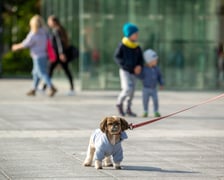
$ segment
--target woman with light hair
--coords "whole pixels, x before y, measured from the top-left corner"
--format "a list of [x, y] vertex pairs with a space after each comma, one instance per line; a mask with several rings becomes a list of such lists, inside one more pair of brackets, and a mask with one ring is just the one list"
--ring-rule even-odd
[[33, 86], [31, 90], [26, 94], [29, 96], [35, 96], [36, 90], [37, 90], [40, 79], [42, 79], [47, 85], [49, 89], [49, 96], [52, 97], [56, 92], [57, 91], [52, 84], [48, 74], [47, 71], [48, 62], [47, 51], [47, 31], [45, 30], [44, 23], [43, 19], [38, 15], [34, 15], [30, 20], [30, 31], [25, 39], [20, 43], [12, 45], [12, 51], [20, 50], [21, 49], [28, 48], [30, 49], [30, 53], [33, 61], [33, 68], [32, 72], [33, 78]]

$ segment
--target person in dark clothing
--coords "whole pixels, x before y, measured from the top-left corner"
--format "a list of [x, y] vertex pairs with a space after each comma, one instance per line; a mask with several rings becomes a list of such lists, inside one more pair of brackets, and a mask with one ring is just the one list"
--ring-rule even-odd
[[219, 85], [224, 79], [224, 48], [222, 43], [220, 43], [217, 50], [217, 56], [218, 60], [217, 64], [218, 66], [217, 65], [218, 69], [218, 79]]
[[[48, 17], [48, 25], [52, 30], [52, 42], [57, 58], [55, 62], [51, 62], [49, 68], [49, 76], [51, 77], [53, 76], [53, 72], [57, 65], [60, 64], [64, 71], [70, 83], [70, 90], [68, 94], [69, 95], [74, 95], [74, 89], [73, 78], [71, 73], [69, 69], [69, 61], [66, 56], [66, 48], [68, 48], [69, 44], [68, 36], [65, 30], [61, 24], [58, 18], [53, 15], [52, 15]], [[45, 84], [44, 87], [43, 89], [45, 89]]]
[[136, 41], [137, 41], [138, 37], [138, 30], [137, 26], [131, 23], [126, 23], [123, 27], [123, 32], [125, 37], [123, 37], [122, 41], [119, 45], [115, 52], [114, 61], [118, 64], [122, 91], [121, 92], [118, 97], [117, 104], [118, 111], [121, 116], [125, 116], [125, 113], [123, 109], [123, 104], [126, 98], [128, 98], [127, 106], [126, 115], [134, 117], [136, 116], [136, 114], [132, 112], [131, 107], [135, 89], [136, 79], [135, 75], [139, 74], [143, 65], [143, 58], [141, 49]]

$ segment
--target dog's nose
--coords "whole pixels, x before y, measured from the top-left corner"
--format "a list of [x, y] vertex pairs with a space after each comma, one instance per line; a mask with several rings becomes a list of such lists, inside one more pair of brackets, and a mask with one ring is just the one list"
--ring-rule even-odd
[[119, 125], [118, 124], [114, 124], [112, 128], [113, 131], [117, 131], [119, 129]]

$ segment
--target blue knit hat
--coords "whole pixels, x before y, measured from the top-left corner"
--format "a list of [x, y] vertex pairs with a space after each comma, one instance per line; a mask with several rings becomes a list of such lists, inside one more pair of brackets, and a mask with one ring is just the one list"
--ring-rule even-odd
[[129, 37], [133, 34], [137, 32], [138, 32], [138, 27], [135, 25], [131, 23], [128, 23], [124, 24], [123, 28], [123, 32], [125, 37]]

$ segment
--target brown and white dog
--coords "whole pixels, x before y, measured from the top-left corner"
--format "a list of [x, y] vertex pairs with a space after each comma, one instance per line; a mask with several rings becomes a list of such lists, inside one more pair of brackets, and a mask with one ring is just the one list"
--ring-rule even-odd
[[[121, 143], [122, 140], [127, 139], [127, 135], [125, 131], [129, 128], [128, 122], [124, 119], [120, 117], [114, 116], [110, 116], [112, 117], [106, 117], [101, 121], [100, 125], [100, 129], [96, 129], [91, 136], [87, 152], [87, 156], [84, 162], [84, 166], [91, 166], [94, 157], [95, 155], [95, 168], [98, 169], [102, 169], [102, 162], [104, 159], [105, 165], [106, 166], [113, 166], [113, 163], [116, 170], [117, 169], [121, 169], [120, 164], [120, 163], [123, 159], [123, 152], [122, 148]], [[113, 157], [113, 161], [114, 163], [111, 162], [111, 156]]]

